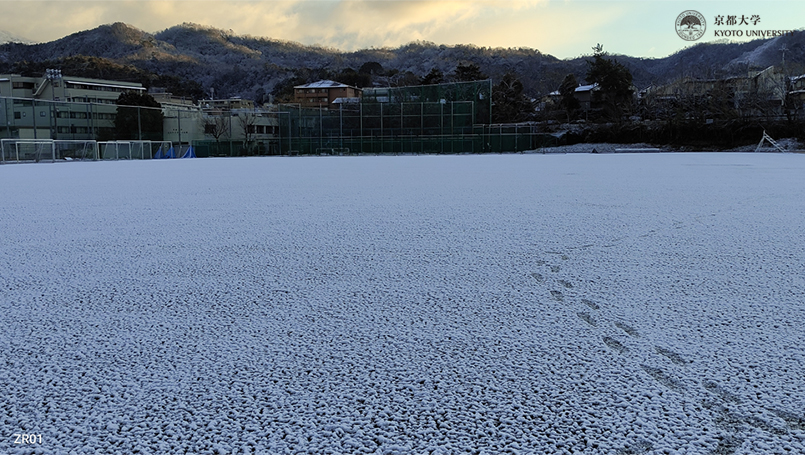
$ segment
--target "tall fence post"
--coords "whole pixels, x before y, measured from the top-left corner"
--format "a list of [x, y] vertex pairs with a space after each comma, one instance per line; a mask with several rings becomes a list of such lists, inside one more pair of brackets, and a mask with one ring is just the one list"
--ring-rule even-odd
[[320, 119], [319, 126], [319, 144], [320, 154], [323, 147], [323, 118], [322, 107], [320, 103], [319, 105], [319, 121]]
[[383, 111], [383, 104], [381, 101], [380, 106], [380, 151], [382, 155], [384, 152], [384, 132]]
[[36, 113], [36, 100], [32, 98], [32, 116], [34, 139], [35, 141], [37, 138], [37, 134]]

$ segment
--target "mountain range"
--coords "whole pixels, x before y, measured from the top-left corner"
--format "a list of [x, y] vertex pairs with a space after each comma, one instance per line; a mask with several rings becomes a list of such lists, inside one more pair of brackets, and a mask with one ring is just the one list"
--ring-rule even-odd
[[34, 44], [34, 42], [20, 37], [12, 34], [6, 31], [0, 30], [0, 44], [13, 43]]
[[[522, 82], [526, 94], [536, 97], [557, 89], [564, 77], [571, 72], [583, 82], [590, 56], [562, 60], [532, 48], [494, 48], [463, 45], [448, 46], [427, 42], [414, 42], [395, 48], [373, 48], [344, 53], [336, 49], [268, 38], [238, 35], [208, 26], [186, 23], [150, 34], [122, 22], [79, 32], [48, 43], [10, 42], [0, 45], [0, 73], [42, 74], [45, 68], [61, 68], [66, 75], [140, 81], [147, 86], [163, 86], [175, 94], [197, 98], [208, 95], [213, 88], [216, 98], [235, 96], [263, 100], [285, 86], [334, 76], [348, 69], [357, 71], [367, 63], [377, 62], [383, 70], [373, 72], [374, 84], [411, 83], [436, 68], [449, 77], [458, 64], [474, 63], [496, 83], [508, 72], [514, 73]], [[669, 82], [684, 76], [703, 78], [734, 76], [781, 63], [783, 47], [787, 70], [793, 74], [805, 74], [805, 32], [799, 31], [792, 35], [746, 42], [720, 42], [695, 44], [664, 58], [641, 58], [609, 53], [608, 57], [616, 60], [630, 69], [637, 89]], [[0, 32], [0, 42], [18, 40]]]

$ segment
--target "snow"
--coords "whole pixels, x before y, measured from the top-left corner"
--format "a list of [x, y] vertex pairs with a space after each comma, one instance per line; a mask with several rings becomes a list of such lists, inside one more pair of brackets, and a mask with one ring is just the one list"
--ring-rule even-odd
[[[0, 453], [260, 453], [475, 453], [696, 454], [805, 453], [805, 306], [805, 209], [805, 156], [796, 154], [657, 153], [650, 154], [259, 158], [0, 165]], [[42, 434], [42, 444], [20, 446], [10, 434]]]
[[35, 42], [19, 37], [11, 33], [1, 30], [0, 31], [0, 44], [13, 43], [19, 43], [28, 45], [35, 44]]

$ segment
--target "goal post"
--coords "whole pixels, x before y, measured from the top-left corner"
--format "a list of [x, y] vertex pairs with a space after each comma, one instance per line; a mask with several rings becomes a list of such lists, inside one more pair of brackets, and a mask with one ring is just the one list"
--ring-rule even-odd
[[55, 163], [56, 155], [55, 141], [47, 139], [1, 139], [0, 146], [2, 158], [2, 162], [26, 162], [31, 161], [38, 162], [42, 160], [50, 160]]
[[98, 159], [98, 143], [94, 140], [55, 140], [55, 159], [68, 161], [77, 160], [82, 161]]
[[39, 139], [1, 139], [0, 144], [0, 162], [4, 163], [15, 162], [32, 162], [47, 161], [54, 162], [58, 160], [70, 161], [75, 160], [97, 160], [97, 142], [93, 140], [61, 140]]
[[159, 147], [162, 143], [161, 141], [105, 141], [98, 143], [99, 159], [106, 160], [147, 160], [154, 158], [155, 147]]

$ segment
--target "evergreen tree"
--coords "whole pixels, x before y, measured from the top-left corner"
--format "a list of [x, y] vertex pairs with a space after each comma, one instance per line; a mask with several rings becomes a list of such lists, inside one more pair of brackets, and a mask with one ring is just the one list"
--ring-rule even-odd
[[452, 78], [455, 82], [463, 82], [476, 81], [488, 79], [488, 76], [481, 72], [480, 67], [476, 64], [471, 63], [467, 64], [460, 64], [457, 66]]
[[632, 86], [632, 74], [624, 65], [614, 60], [604, 58], [605, 53], [595, 53], [593, 61], [587, 61], [588, 67], [586, 79], [589, 84], [599, 83], [599, 90], [595, 92], [596, 100], [602, 104], [609, 117], [619, 119], [625, 110], [631, 105], [633, 91]]
[[161, 106], [150, 94], [131, 91], [121, 93], [116, 102], [118, 106], [114, 122], [115, 126], [115, 135], [118, 140], [152, 140], [159, 141], [163, 140], [163, 124], [164, 116], [161, 110]]
[[506, 73], [500, 83], [494, 86], [492, 92], [493, 109], [492, 116], [493, 123], [515, 123], [527, 121], [532, 119], [534, 111], [534, 105], [530, 98], [523, 94], [523, 86], [519, 79], [512, 73]]
[[366, 62], [359, 68], [359, 73], [375, 76], [384, 74], [384, 70], [383, 66], [379, 63], [374, 61]]
[[439, 84], [445, 82], [444, 74], [437, 68], [433, 68], [429, 73], [420, 80], [420, 85], [430, 85]]
[[571, 73], [566, 76], [559, 88], [560, 97], [560, 104], [565, 110], [567, 114], [567, 119], [570, 123], [572, 114], [578, 109], [580, 108], [580, 104], [575, 95], [575, 89], [579, 86], [576, 77]]
[[355, 87], [362, 88], [371, 86], [371, 75], [367, 73], [356, 72], [353, 68], [346, 68], [341, 71], [335, 76], [334, 80]]

